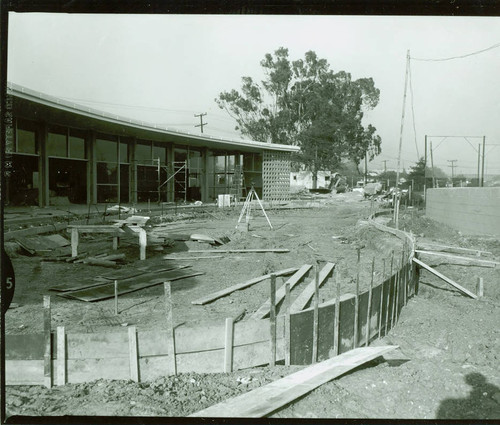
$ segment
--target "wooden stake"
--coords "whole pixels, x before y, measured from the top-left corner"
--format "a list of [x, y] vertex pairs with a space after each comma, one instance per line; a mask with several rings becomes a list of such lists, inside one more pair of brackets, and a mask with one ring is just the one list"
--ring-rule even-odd
[[115, 315], [118, 315], [118, 280], [114, 280], [114, 305]]
[[139, 374], [138, 353], [137, 334], [135, 326], [130, 326], [128, 329], [129, 354], [129, 361], [130, 379], [135, 382], [139, 382]]
[[402, 259], [402, 274], [403, 294], [403, 305], [406, 306], [407, 302], [407, 272], [405, 254], [406, 256], [406, 243], [403, 250]]
[[334, 335], [334, 355], [339, 355], [340, 339], [340, 298], [341, 294], [340, 283], [340, 273], [338, 269], [335, 271], [336, 285], [337, 289], [336, 294], [335, 320]]
[[271, 303], [270, 308], [270, 339], [271, 349], [270, 366], [274, 367], [276, 362], [276, 275], [271, 273], [270, 286], [270, 299]]
[[51, 303], [50, 296], [45, 295], [43, 298], [43, 303], [44, 339], [44, 344], [45, 348], [44, 353], [44, 385], [48, 388], [52, 388], [52, 378], [51, 339]]
[[78, 229], [76, 228], [72, 228], [71, 231], [71, 241], [72, 257], [77, 257], [78, 253], [79, 237]]
[[66, 384], [66, 342], [65, 329], [62, 325], [57, 328], [57, 385], [61, 386]]
[[285, 284], [285, 303], [286, 307], [285, 318], [285, 324], [284, 328], [285, 334], [285, 365], [288, 366], [290, 365], [290, 353], [291, 349], [290, 344], [290, 308], [291, 302], [290, 287], [290, 283], [287, 281]]
[[357, 274], [356, 281], [355, 302], [354, 325], [353, 348], [356, 348], [358, 344], [358, 331], [359, 309], [359, 286], [360, 264], [360, 249], [358, 246], [357, 251]]
[[167, 349], [169, 360], [170, 366], [170, 370], [171, 374], [176, 375], [177, 371], [175, 349], [175, 336], [173, 324], [173, 309], [171, 295], [171, 282], [167, 281], [168, 282], [164, 282], [164, 293], [166, 312], [167, 341]]
[[391, 325], [391, 329], [395, 324], [397, 320], [398, 299], [399, 293], [399, 277], [400, 279], [399, 272], [399, 268], [397, 265], [396, 275], [395, 273], [395, 278], [394, 295], [392, 312]]
[[233, 318], [226, 318], [225, 325], [225, 339], [224, 362], [224, 373], [228, 373], [232, 372], [233, 368], [233, 351], [234, 329], [234, 325]]
[[389, 313], [390, 301], [390, 297], [392, 286], [392, 273], [393, 269], [394, 251], [392, 251], [391, 256], [390, 270], [389, 279], [389, 288], [387, 296], [386, 307], [385, 329], [385, 336], [388, 332], [389, 322]]
[[366, 333], [365, 346], [367, 347], [369, 346], [370, 334], [371, 317], [372, 303], [373, 285], [374, 277], [375, 257], [373, 257], [372, 264], [372, 273], [370, 282], [369, 293], [368, 301], [367, 314]]
[[317, 363], [318, 341], [318, 332], [319, 302], [319, 272], [318, 265], [315, 265], [315, 283], [313, 303], [313, 330], [312, 353], [312, 364]]
[[146, 258], [147, 235], [147, 234], [145, 230], [141, 228], [140, 230], [139, 228], [139, 236], [140, 256], [140, 260], [145, 260]]
[[477, 292], [477, 297], [483, 297], [484, 295], [484, 282], [482, 277], [479, 277], [477, 283], [476, 294]]
[[378, 328], [378, 338], [381, 338], [382, 320], [383, 304], [384, 294], [385, 270], [386, 268], [385, 259], [383, 259], [383, 264], [382, 281], [381, 288], [380, 303], [379, 307]]

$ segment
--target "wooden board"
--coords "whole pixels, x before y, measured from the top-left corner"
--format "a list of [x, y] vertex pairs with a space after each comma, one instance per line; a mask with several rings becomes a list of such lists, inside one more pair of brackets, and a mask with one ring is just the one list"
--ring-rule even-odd
[[[130, 379], [129, 359], [128, 355], [121, 358], [102, 358], [80, 359], [67, 359], [67, 383], [81, 383], [99, 379], [126, 380]], [[127, 348], [127, 355], [128, 353], [128, 346]]]
[[[153, 286], [161, 284], [166, 281], [171, 281], [202, 275], [202, 272], [181, 271], [173, 270], [174, 271], [164, 272], [152, 278], [150, 275], [142, 276], [138, 279], [134, 279], [130, 281], [121, 281], [118, 290], [118, 296], [128, 293], [136, 291]], [[63, 297], [89, 302], [93, 302], [115, 297], [114, 296], [114, 285], [113, 283], [78, 291], [62, 293], [56, 295]]]
[[368, 306], [368, 300], [369, 292], [365, 291], [359, 295], [359, 305], [358, 328], [358, 340], [357, 347], [365, 345], [366, 339], [367, 310]]
[[378, 331], [380, 308], [380, 301], [382, 284], [373, 287], [372, 294], [371, 314], [370, 323], [370, 328], [369, 339], [370, 341], [374, 339], [374, 337], [378, 337]]
[[[222, 297], [227, 295], [235, 291], [243, 289], [253, 285], [266, 279], [269, 279], [271, 274], [267, 274], [249, 280], [245, 282], [231, 286], [222, 290], [216, 292], [191, 302], [193, 304], [199, 305], [203, 305]], [[299, 268], [289, 268], [273, 273], [277, 276], [287, 275], [296, 272]]]
[[59, 292], [69, 292], [82, 290], [91, 288], [103, 285], [109, 283], [109, 281], [101, 278], [97, 277], [87, 282], [82, 282], [71, 284], [67, 284], [53, 287], [49, 288], [50, 291]]
[[470, 291], [460, 285], [423, 262], [415, 258], [413, 258], [413, 262], [440, 278], [454, 287], [463, 293], [474, 299], [477, 299], [477, 296]]
[[189, 249], [188, 252], [195, 253], [268, 253], [266, 252], [275, 253], [286, 253], [291, 251], [288, 249], [221, 249], [199, 250], [193, 250]]
[[290, 364], [295, 365], [304, 365], [311, 364], [313, 340], [313, 318], [314, 314], [313, 309], [308, 309], [310, 310], [295, 313], [290, 315]]
[[44, 385], [44, 360], [5, 360], [5, 375], [6, 385]]
[[72, 334], [70, 333], [66, 335], [67, 347], [67, 357], [69, 360], [78, 359], [117, 358], [128, 358], [128, 334], [125, 332], [116, 333], [83, 333]]
[[478, 250], [467, 248], [449, 246], [437, 244], [422, 242], [417, 242], [417, 249], [420, 249], [432, 251], [441, 251], [453, 253], [465, 253], [474, 254], [478, 253], [483, 254], [492, 255], [492, 253], [487, 251]]
[[500, 265], [500, 263], [494, 261], [484, 260], [476, 258], [466, 257], [443, 253], [430, 251], [416, 250], [415, 252], [419, 254], [419, 256], [425, 256], [427, 262], [455, 264], [456, 265], [469, 265], [481, 267], [488, 267], [493, 268]]
[[12, 335], [7, 334], [5, 337], [5, 356], [6, 360], [42, 360], [44, 357], [45, 346], [44, 348], [44, 334], [34, 334]]
[[[315, 288], [315, 278], [314, 278], [299, 295], [292, 304], [290, 308], [291, 313], [299, 311], [305, 308], [311, 299], [314, 294]], [[322, 270], [320, 271], [319, 276], [319, 286], [321, 286], [331, 274], [335, 266], [335, 263], [326, 263]]]
[[314, 365], [264, 386], [194, 413], [190, 417], [263, 417], [277, 410], [283, 406], [308, 393], [323, 384], [367, 362], [385, 354], [397, 348], [397, 346], [376, 347], [359, 348], [320, 363]]
[[[287, 282], [290, 286], [290, 291], [295, 286], [302, 281], [302, 280], [312, 267], [312, 265], [304, 265], [279, 288], [276, 292], [276, 306], [285, 298], [285, 290]], [[270, 297], [251, 317], [254, 319], [262, 319], [268, 316], [269, 314], [271, 302]]]
[[339, 353], [341, 354], [346, 352], [352, 349], [354, 340], [354, 326], [355, 304], [355, 297], [354, 295], [344, 300], [341, 300], [340, 305], [340, 314], [339, 319], [340, 323], [339, 330]]

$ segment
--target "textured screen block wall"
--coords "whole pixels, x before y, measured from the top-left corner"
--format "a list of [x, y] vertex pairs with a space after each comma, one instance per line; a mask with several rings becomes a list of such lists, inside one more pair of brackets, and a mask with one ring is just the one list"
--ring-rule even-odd
[[264, 151], [263, 156], [263, 163], [262, 167], [263, 177], [263, 199], [267, 201], [288, 201], [290, 198], [290, 154], [287, 152]]
[[500, 236], [500, 187], [475, 187], [473, 188], [446, 188], [428, 189], [426, 193], [426, 216], [434, 220], [447, 225], [467, 234], [471, 234]]

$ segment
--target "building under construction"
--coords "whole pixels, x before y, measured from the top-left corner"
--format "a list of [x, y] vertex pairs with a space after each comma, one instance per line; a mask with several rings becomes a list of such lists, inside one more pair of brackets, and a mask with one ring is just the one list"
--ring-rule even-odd
[[263, 199], [271, 201], [287, 201], [290, 191], [290, 154], [298, 151], [299, 147], [244, 140], [232, 140], [200, 134], [192, 134], [118, 116], [80, 105], [9, 83], [8, 88], [8, 104], [12, 105], [12, 131], [7, 131], [6, 156], [7, 188], [5, 195], [6, 205], [37, 205], [41, 207], [64, 203], [86, 204], [109, 203], [168, 202], [215, 201], [219, 194], [230, 194], [240, 198], [245, 196], [252, 185]]

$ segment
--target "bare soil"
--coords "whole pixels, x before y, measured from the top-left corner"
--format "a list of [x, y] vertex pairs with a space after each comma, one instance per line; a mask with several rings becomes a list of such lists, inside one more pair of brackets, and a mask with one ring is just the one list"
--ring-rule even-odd
[[[391, 418], [500, 419], [500, 378], [499, 365], [500, 269], [444, 265], [435, 268], [475, 293], [476, 279], [483, 276], [486, 296], [478, 300], [468, 298], [426, 271], [421, 272], [420, 291], [405, 307], [395, 328], [376, 345], [395, 344], [401, 347], [395, 353], [376, 360], [323, 386], [273, 414], [280, 418]], [[181, 240], [161, 251], [149, 247], [147, 262], [138, 261], [138, 247], [131, 245], [133, 240], [123, 242], [118, 250], [127, 254], [127, 262], [121, 269], [150, 265], [183, 264], [204, 275], [172, 282], [175, 324], [203, 322], [244, 315], [243, 320], [254, 312], [269, 296], [269, 280], [264, 281], [203, 306], [190, 304], [194, 300], [213, 292], [267, 273], [304, 264], [323, 265], [325, 261], [335, 262], [340, 273], [342, 293], [353, 292], [356, 279], [357, 248], [361, 253], [360, 290], [369, 287], [373, 265], [375, 283], [389, 273], [392, 249], [396, 252], [393, 267], [400, 261], [402, 242], [395, 237], [365, 225], [372, 206], [354, 193], [316, 196], [310, 204], [317, 207], [298, 209], [271, 209], [267, 211], [274, 228], [270, 230], [264, 217], [256, 212], [250, 223], [250, 232], [235, 230], [240, 208], [222, 211], [207, 219], [194, 214], [153, 220], [155, 225], [166, 224], [165, 229], [177, 234], [202, 233], [217, 237], [228, 236], [231, 240], [220, 249], [271, 248], [288, 248], [290, 252], [282, 254], [219, 254], [224, 257], [210, 260], [176, 261], [162, 259], [165, 254], [182, 257], [209, 255], [188, 253], [188, 249], [217, 249], [205, 243]], [[264, 367], [237, 371], [227, 374], [182, 374], [141, 383], [104, 380], [49, 389], [37, 386], [7, 386], [7, 415], [184, 416], [231, 397], [276, 380], [301, 368], [280, 366], [274, 368]], [[163, 328], [165, 322], [163, 288], [159, 285], [119, 297], [119, 314], [115, 316], [113, 300], [88, 303], [52, 296], [52, 327], [65, 325], [67, 332], [113, 332], [134, 324], [139, 330]], [[52, 263], [40, 261], [40, 257], [29, 257], [11, 249], [10, 253], [16, 274], [16, 292], [13, 302], [20, 305], [6, 314], [6, 332], [16, 334], [42, 332], [42, 296], [48, 294], [51, 286], [74, 283], [107, 273], [111, 270], [83, 264]], [[500, 257], [500, 242], [494, 238], [466, 237], [451, 229], [427, 219], [414, 210], [409, 210], [401, 216], [400, 228], [414, 233], [419, 240], [491, 251], [496, 262]], [[111, 249], [111, 240], [94, 237], [84, 237], [81, 249], [96, 250]], [[333, 280], [320, 289], [320, 301], [334, 298], [336, 290]], [[296, 296], [309, 279], [291, 292]], [[281, 285], [285, 279], [279, 277], [277, 284]]]

